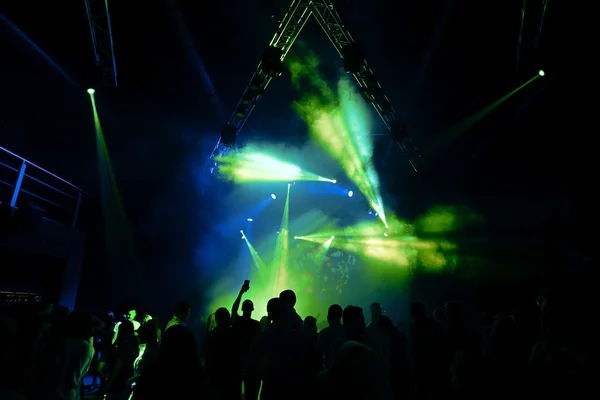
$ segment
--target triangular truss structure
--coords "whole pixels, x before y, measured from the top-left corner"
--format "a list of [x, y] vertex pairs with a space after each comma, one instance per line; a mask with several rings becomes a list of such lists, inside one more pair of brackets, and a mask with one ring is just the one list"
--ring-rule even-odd
[[287, 13], [279, 23], [278, 28], [229, 120], [210, 156], [208, 168], [211, 174], [216, 168], [216, 158], [226, 155], [235, 143], [236, 138], [255, 108], [257, 100], [265, 91], [274, 77], [281, 75], [283, 68], [283, 62], [298, 36], [310, 18], [314, 17], [344, 62], [345, 69], [354, 76], [362, 96], [367, 102], [371, 104], [390, 132], [392, 141], [405, 153], [413, 170], [417, 171], [417, 160], [420, 156], [406, 133], [404, 124], [397, 116], [381, 85], [365, 59], [361, 49], [345, 26], [337, 11], [330, 0], [293, 0]]

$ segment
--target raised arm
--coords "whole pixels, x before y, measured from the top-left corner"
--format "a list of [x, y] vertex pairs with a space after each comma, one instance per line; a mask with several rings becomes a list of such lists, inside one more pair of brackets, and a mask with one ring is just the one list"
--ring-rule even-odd
[[240, 289], [239, 293], [234, 302], [232, 307], [232, 311], [231, 316], [232, 314], [232, 319], [239, 317], [239, 313], [238, 313], [241, 301], [243, 294], [249, 290], [249, 285], [245, 282], [244, 283]]

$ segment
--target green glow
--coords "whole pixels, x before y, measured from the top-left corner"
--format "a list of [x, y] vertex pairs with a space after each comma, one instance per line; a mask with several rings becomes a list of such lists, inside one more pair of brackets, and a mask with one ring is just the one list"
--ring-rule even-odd
[[88, 90], [87, 88], [87, 93], [91, 95], [95, 94], [95, 89], [91, 88], [90, 88]]
[[266, 269], [266, 265], [256, 250], [243, 233], [243, 231], [241, 231], [242, 235], [243, 235], [243, 239], [248, 247], [255, 267], [258, 273], [262, 273], [262, 271]]
[[279, 235], [277, 239], [273, 264], [271, 269], [272, 271], [272, 277], [273, 297], [277, 297], [281, 291], [285, 290], [288, 276], [288, 272], [287, 268], [289, 260], [289, 216], [290, 194], [291, 185], [288, 183], [285, 205], [280, 227]]
[[379, 190], [379, 179], [371, 159], [373, 151], [373, 145], [370, 136], [370, 122], [366, 104], [354, 88], [348, 78], [344, 77], [338, 82], [336, 91], [332, 90], [317, 69], [319, 64], [318, 60], [312, 52], [306, 57], [302, 59], [294, 58], [290, 59], [288, 66], [291, 72], [293, 84], [298, 88], [302, 79], [306, 80], [312, 88], [301, 100], [294, 103], [295, 109], [308, 125], [312, 136], [343, 168], [346, 174], [368, 200], [372, 208], [376, 211], [383, 222], [387, 225], [382, 199]]
[[124, 281], [134, 281], [138, 282], [136, 295], [143, 295], [146, 287], [146, 278], [140, 268], [131, 233], [115, 175], [112, 167], [111, 160], [101, 124], [94, 95], [88, 90], [93, 113], [94, 125], [96, 137], [98, 170], [100, 181], [100, 189], [101, 207], [104, 224], [104, 232], [106, 240], [106, 253], [111, 279], [117, 282]]
[[538, 73], [538, 75], [542, 77], [545, 76], [545, 72], [543, 70], [539, 70]]
[[246, 150], [234, 153], [233, 155], [220, 158], [217, 160], [219, 164], [219, 173], [224, 177], [237, 183], [269, 181], [279, 181], [283, 182], [298, 181], [323, 181], [335, 183], [335, 180], [323, 177], [313, 173], [302, 170], [300, 167], [280, 160], [276, 158], [252, 149], [246, 149]]
[[[364, 287], [390, 288], [401, 290], [411, 283], [414, 272], [418, 270], [433, 274], [453, 270], [457, 262], [457, 244], [448, 236], [465, 224], [480, 223], [482, 219], [469, 210], [459, 207], [435, 207], [410, 223], [390, 213], [388, 217], [388, 228], [373, 220], [348, 227], [339, 227], [337, 222], [317, 209], [295, 216], [290, 212], [291, 196], [282, 216], [281, 230], [275, 241], [272, 236], [253, 244], [255, 254], [261, 261], [254, 260], [251, 276], [251, 288], [247, 295], [255, 304], [256, 313], [254, 319], [266, 314], [266, 305], [269, 299], [277, 295], [283, 289], [290, 288], [298, 294], [298, 302], [296, 308], [301, 315], [325, 316], [330, 303], [320, 300], [318, 296], [323, 284], [322, 278], [334, 259], [332, 255], [338, 251], [356, 255], [360, 262], [355, 265], [361, 270], [350, 274], [360, 274]], [[214, 283], [207, 296], [213, 300], [207, 307], [213, 312], [219, 307], [231, 307], [241, 282], [231, 282], [230, 277], [225, 276]], [[283, 239], [288, 235], [298, 240]], [[359, 279], [354, 275], [348, 279]]]
[[[437, 207], [418, 219], [415, 224], [410, 224], [398, 219], [395, 215], [390, 215], [387, 228], [371, 222], [361, 223], [354, 226], [320, 231], [307, 235], [294, 237], [295, 239], [324, 244], [331, 243], [334, 237], [336, 245], [340, 248], [372, 260], [378, 265], [378, 270], [385, 266], [409, 270], [416, 267], [420, 267], [430, 271], [437, 271], [454, 267], [456, 263], [456, 244], [439, 235], [451, 232], [457, 228], [459, 216], [453, 213], [454, 208], [446, 207]], [[422, 238], [418, 237], [417, 230], [428, 235]], [[430, 236], [435, 233], [439, 236]]]
[[[289, 241], [289, 232], [298, 232], [302, 233], [328, 229], [332, 222], [319, 210], [312, 210], [293, 219], [289, 217], [289, 209], [292, 205], [290, 200], [287, 215], [287, 223], [285, 207], [282, 217], [282, 222], [279, 235], [275, 238], [269, 236], [256, 243], [252, 243], [256, 256], [260, 258], [259, 268], [255, 260], [249, 278], [251, 282], [251, 288], [246, 297], [254, 302], [256, 313], [254, 319], [266, 314], [266, 305], [269, 299], [278, 296], [281, 291], [288, 288], [294, 290], [300, 297], [296, 308], [301, 315], [325, 316], [329, 305], [321, 301], [315, 293], [316, 277], [315, 263], [307, 263], [303, 256], [311, 244], [305, 241]], [[211, 299], [207, 309], [212, 312], [220, 307], [230, 308], [237, 294], [237, 290], [242, 282], [232, 282], [230, 276], [224, 276], [215, 281], [206, 294], [207, 298]], [[233, 260], [231, 268], [238, 265], [239, 260]], [[319, 262], [320, 267], [323, 261]]]
[[429, 211], [422, 217], [421, 217], [418, 222], [420, 232], [431, 234], [437, 234], [450, 232], [455, 230], [458, 223], [456, 215], [452, 209], [441, 207]]

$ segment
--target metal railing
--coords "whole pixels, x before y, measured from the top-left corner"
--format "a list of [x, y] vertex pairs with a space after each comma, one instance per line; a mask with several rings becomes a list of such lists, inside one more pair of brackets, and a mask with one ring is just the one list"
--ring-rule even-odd
[[11, 208], [16, 208], [28, 201], [37, 204], [43, 208], [49, 218], [64, 222], [70, 222], [72, 227], [76, 227], [83, 195], [88, 195], [80, 188], [5, 148], [0, 146], [0, 190], [0, 202], [8, 202]]

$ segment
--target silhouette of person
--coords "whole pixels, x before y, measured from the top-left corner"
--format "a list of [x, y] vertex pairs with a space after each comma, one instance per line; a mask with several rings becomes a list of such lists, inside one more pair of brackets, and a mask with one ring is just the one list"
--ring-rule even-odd
[[[250, 289], [249, 282], [245, 282], [242, 286], [232, 308], [233, 320], [232, 326], [235, 339], [238, 343], [240, 354], [238, 360], [245, 360], [248, 355], [251, 346], [259, 336], [261, 332], [261, 327], [259, 322], [251, 318], [254, 308], [253, 302], [247, 298], [242, 304], [242, 316], [238, 315], [238, 310], [242, 296]], [[245, 400], [254, 400], [258, 399], [260, 388], [260, 378], [257, 369], [246, 369], [241, 376], [243, 383]], [[243, 367], [239, 365], [240, 372]]]
[[241, 396], [241, 378], [239, 368], [239, 354], [238, 345], [231, 326], [231, 317], [229, 311], [225, 308], [218, 308], [215, 313], [216, 327], [207, 334], [204, 341], [204, 352], [205, 366], [209, 381], [218, 392], [221, 400], [239, 400]]
[[289, 325], [293, 330], [302, 331], [303, 327], [303, 321], [294, 308], [297, 300], [296, 295], [293, 290], [288, 289], [280, 292], [279, 298], [283, 300], [284, 312], [285, 323]]

